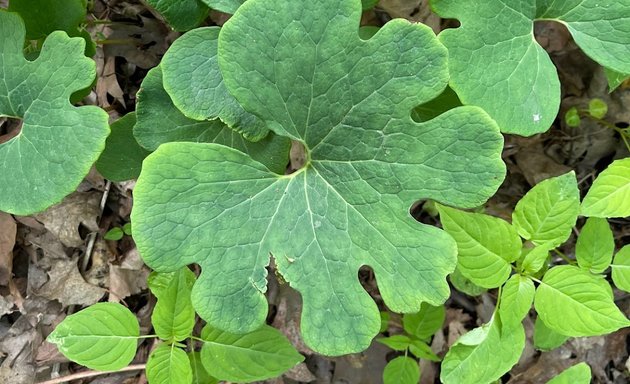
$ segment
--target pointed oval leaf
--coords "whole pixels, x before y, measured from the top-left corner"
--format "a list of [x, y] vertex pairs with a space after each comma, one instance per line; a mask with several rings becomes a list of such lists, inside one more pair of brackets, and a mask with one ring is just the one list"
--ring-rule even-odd
[[571, 367], [567, 369], [558, 375], [546, 383], [548, 384], [587, 384], [591, 383], [592, 376], [590, 366], [582, 362]]
[[597, 177], [584, 199], [581, 208], [581, 214], [588, 217], [597, 217], [604, 218], [623, 217], [630, 216], [630, 158], [620, 159], [615, 161]]
[[568, 336], [595, 336], [613, 332], [623, 327], [630, 326], [630, 322], [615, 305], [611, 293], [610, 288], [601, 277], [593, 275], [574, 266], [557, 266], [547, 272], [536, 292], [535, 299], [535, 307], [540, 317], [550, 329]]
[[145, 0], [148, 4], [161, 14], [170, 26], [177, 31], [187, 31], [199, 26], [208, 15], [209, 8], [200, 0]]
[[445, 30], [438, 35], [449, 51], [449, 61], [452, 77], [450, 84], [460, 97], [464, 104], [480, 106], [494, 118], [504, 132], [528, 136], [548, 130], [558, 113], [560, 102], [560, 86], [556, 69], [546, 52], [536, 41], [533, 34], [534, 20], [555, 20], [565, 25], [584, 52], [603, 66], [625, 73], [630, 73], [630, 29], [626, 28], [630, 20], [630, 0], [603, 2], [599, 0], [570, 1], [528, 0], [507, 3], [502, 0], [492, 0], [481, 2], [466, 2], [455, 0], [432, 0], [431, 5], [441, 17], [458, 19], [462, 25], [458, 28]]
[[420, 369], [417, 361], [409, 357], [403, 356], [399, 356], [389, 361], [385, 367], [383, 373], [383, 380], [384, 384], [417, 384], [420, 378]]
[[605, 271], [611, 263], [615, 247], [613, 235], [607, 220], [593, 217], [594, 218], [588, 218], [578, 237], [576, 245], [576, 257], [578, 265], [584, 269], [596, 273], [601, 273]]
[[441, 360], [433, 351], [429, 345], [421, 340], [413, 339], [409, 347], [409, 351], [415, 356], [420, 359], [425, 359], [436, 362], [440, 362]]
[[412, 342], [410, 337], [406, 335], [393, 335], [393, 336], [381, 338], [377, 338], [376, 341], [381, 343], [397, 351], [404, 351], [408, 349]]
[[24, 119], [21, 133], [0, 145], [0, 210], [19, 215], [27, 215], [41, 211], [58, 202], [75, 190], [103, 149], [109, 132], [108, 114], [94, 106], [74, 107], [68, 102], [72, 93], [90, 86], [95, 76], [95, 63], [84, 56], [85, 40], [78, 38], [70, 38], [63, 32], [52, 32], [44, 42], [40, 56], [34, 61], [26, 61], [23, 52], [25, 29], [23, 23], [17, 14], [0, 10], [0, 115]]
[[193, 383], [193, 379], [192, 368], [188, 357], [185, 351], [172, 344], [161, 343], [150, 355], [146, 365], [146, 373], [147, 379], [150, 384], [189, 384]]
[[175, 106], [191, 119], [200, 120], [210, 120], [219, 119], [229, 127], [244, 135], [248, 140], [257, 141], [267, 136], [269, 130], [261, 119], [246, 111], [229, 92], [225, 85], [218, 63], [218, 40], [220, 28], [216, 27], [198, 28], [186, 34], [174, 42], [165, 55], [161, 64], [163, 71], [164, 88], [172, 99]]
[[561, 176], [555, 177], [542, 181], [531, 189], [517, 204], [512, 216], [514, 226], [521, 236], [537, 245], [558, 246], [568, 239], [577, 220], [579, 209], [579, 191], [574, 171]]
[[491, 322], [464, 335], [451, 347], [442, 361], [440, 378], [443, 383], [466, 384], [489, 383], [497, 380], [512, 368], [518, 361], [525, 345], [525, 334], [523, 326], [519, 324], [504, 330], [496, 314]]
[[[478, 108], [460, 107], [425, 123], [413, 122], [410, 110], [443, 92], [447, 79], [447, 53], [428, 27], [398, 19], [386, 24], [371, 40], [363, 41], [358, 34], [362, 6], [358, 0], [291, 1], [251, 0], [246, 2], [222, 29], [219, 38], [219, 63], [227, 88], [245, 108], [260, 117], [273, 131], [299, 140], [307, 147], [307, 165], [289, 176], [275, 174], [243, 154], [218, 144], [166, 143], [148, 158], [134, 193], [134, 236], [145, 262], [162, 272], [194, 262], [201, 264], [202, 273], [193, 290], [193, 302], [198, 313], [213, 326], [233, 332], [249, 332], [264, 322], [268, 307], [265, 296], [267, 267], [273, 254], [279, 273], [303, 296], [302, 334], [307, 345], [328, 356], [365, 350], [380, 328], [379, 310], [356, 278], [361, 265], [373, 267], [385, 303], [395, 312], [418, 312], [422, 302], [441, 305], [450, 293], [445, 278], [455, 267], [455, 244], [444, 231], [415, 222], [408, 210], [418, 198], [429, 198], [456, 206], [477, 206], [494, 193], [506, 171], [500, 157], [503, 141], [494, 122]], [[378, 63], [379, 71], [369, 70]]]
[[92, 369], [113, 371], [121, 369], [130, 363], [135, 356], [137, 341], [139, 334], [139, 324], [133, 313], [123, 306], [116, 303], [98, 303], [69, 316], [63, 320], [48, 337], [47, 341], [56, 344], [62, 354], [71, 360]]
[[195, 274], [187, 268], [183, 268], [173, 273], [158, 273], [154, 272], [149, 276], [148, 283], [149, 287], [158, 300], [151, 317], [151, 320], [157, 335], [163, 340], [172, 341], [181, 341], [191, 336], [195, 320], [195, 312], [192, 306], [191, 297], [191, 291], [195, 281]]
[[535, 321], [534, 332], [534, 346], [538, 349], [544, 351], [549, 351], [554, 349], [560, 346], [566, 342], [569, 338], [569, 337], [554, 331], [547, 327], [540, 317], [537, 317]]
[[111, 125], [111, 134], [107, 139], [105, 149], [95, 164], [97, 169], [106, 179], [118, 182], [137, 178], [140, 173], [143, 161], [150, 152], [140, 146], [133, 135], [133, 129], [136, 122], [136, 118], [135, 113], [129, 113], [118, 120]]
[[519, 275], [513, 275], [506, 283], [502, 290], [500, 300], [499, 311], [504, 328], [508, 328], [516, 324], [520, 324], [527, 315], [533, 303], [535, 292], [535, 288], [532, 280], [527, 277]]
[[466, 212], [442, 206], [438, 206], [443, 227], [456, 241], [458, 249], [458, 270], [475, 284], [485, 288], [496, 288], [505, 282], [511, 273], [511, 263], [515, 261], [520, 257], [522, 242], [514, 228], [507, 222], [501, 219], [486, 215]]
[[201, 352], [201, 360], [207, 372], [212, 376], [222, 380], [240, 382], [249, 382], [268, 379], [279, 376], [304, 360], [303, 356], [297, 352], [284, 335], [274, 328], [266, 325], [251, 333], [237, 335], [215, 329], [208, 326], [204, 328], [201, 335], [204, 342]]
[[254, 159], [264, 164], [272, 171], [278, 173], [284, 173], [288, 163], [290, 144], [289, 139], [270, 133], [263, 139], [255, 143], [245, 139], [241, 134], [229, 128], [219, 120], [207, 121], [200, 121], [187, 118], [174, 106], [170, 97], [163, 87], [162, 80], [162, 68], [158, 66], [150, 71], [145, 78], [138, 93], [137, 112], [137, 122], [134, 128], [134, 134], [140, 145], [152, 151], [156, 150], [161, 144], [169, 142], [213, 142], [226, 145], [248, 154]]
[[612, 267], [612, 279], [616, 287], [627, 292], [630, 292], [630, 245], [626, 245], [615, 255]]
[[547, 243], [535, 247], [528, 251], [526, 255], [525, 255], [521, 264], [522, 270], [529, 274], [534, 274], [540, 271], [545, 265], [549, 258], [549, 254], [550, 250], [554, 249], [555, 245], [552, 243]]
[[409, 334], [421, 339], [426, 339], [431, 337], [436, 332], [441, 329], [445, 319], [446, 313], [444, 306], [433, 306], [426, 303], [423, 303], [419, 312], [403, 315], [403, 329]]

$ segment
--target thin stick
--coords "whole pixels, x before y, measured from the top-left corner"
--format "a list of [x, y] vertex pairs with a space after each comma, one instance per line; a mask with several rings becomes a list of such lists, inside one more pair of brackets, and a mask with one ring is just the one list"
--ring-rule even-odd
[[56, 384], [65, 383], [70, 381], [75, 380], [108, 374], [114, 373], [118, 373], [132, 371], [143, 370], [146, 368], [146, 364], [137, 364], [135, 365], [130, 365], [117, 371], [92, 371], [94, 370], [80, 372], [76, 373], [66, 376], [41, 382], [38, 384]]

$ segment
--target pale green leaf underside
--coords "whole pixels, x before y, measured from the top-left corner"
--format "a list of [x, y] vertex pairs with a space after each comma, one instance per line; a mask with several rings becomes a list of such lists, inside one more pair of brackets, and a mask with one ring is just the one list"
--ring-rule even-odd
[[576, 258], [579, 266], [584, 269], [596, 273], [601, 273], [605, 271], [611, 263], [615, 247], [615, 245], [612, 231], [606, 219], [592, 217], [587, 219], [586, 223], [582, 229], [576, 243]]
[[615, 217], [625, 217], [630, 216], [630, 158], [620, 159], [615, 161], [597, 177], [583, 201], [581, 208], [581, 214], [590, 217], [610, 218]]
[[579, 191], [574, 173], [570, 172], [564, 175], [544, 180], [532, 188], [517, 204], [513, 213], [512, 220], [513, 225], [521, 236], [537, 245], [544, 245], [549, 249], [559, 245], [568, 239], [577, 219], [579, 210]]
[[384, 384], [417, 384], [420, 377], [420, 369], [417, 361], [407, 356], [399, 356], [388, 362], [383, 371], [383, 380]]
[[218, 39], [220, 28], [216, 27], [198, 28], [186, 34], [174, 42], [165, 55], [161, 63], [163, 74], [164, 87], [177, 107], [189, 118], [197, 120], [208, 120], [219, 119], [231, 128], [242, 134], [250, 140], [256, 141], [266, 137], [269, 131], [264, 122], [254, 115], [246, 111], [229, 92], [224, 84], [223, 77], [219, 69], [217, 53]]
[[573, 0], [563, 1], [541, 0], [512, 1], [492, 0], [480, 2], [449, 0], [434, 0], [430, 3], [441, 17], [458, 19], [461, 23], [461, 28], [443, 30], [439, 38], [448, 48], [452, 88], [457, 92], [463, 103], [482, 107], [496, 120], [503, 132], [528, 136], [545, 131], [550, 127], [558, 112], [560, 100], [560, 86], [556, 70], [548, 55], [537, 43], [533, 34], [534, 19], [556, 20], [566, 25], [576, 42], [586, 54], [604, 66], [623, 73], [630, 73], [630, 0], [607, 1], [595, 0]]
[[162, 15], [168, 24], [174, 29], [178, 31], [187, 31], [200, 25], [203, 20], [208, 16], [208, 7], [200, 0], [146, 0], [147, 3]]
[[511, 327], [520, 324], [522, 320], [526, 317], [533, 303], [535, 292], [535, 288], [533, 282], [530, 278], [515, 274], [507, 281], [502, 290], [500, 301], [499, 311], [504, 328]]
[[612, 278], [614, 283], [616, 287], [627, 292], [630, 292], [630, 245], [626, 245], [615, 255], [612, 267]]
[[147, 74], [138, 93], [137, 112], [137, 122], [134, 128], [134, 134], [140, 145], [149, 150], [153, 151], [163, 143], [172, 142], [213, 142], [229, 146], [248, 154], [251, 158], [264, 164], [271, 170], [277, 173], [283, 173], [287, 166], [289, 160], [290, 139], [269, 133], [265, 138], [255, 143], [245, 139], [241, 134], [229, 128], [219, 120], [207, 121], [200, 121], [187, 118], [174, 106], [172, 100], [162, 86], [162, 71], [160, 67], [156, 67]]
[[587, 384], [591, 383], [592, 376], [590, 367], [585, 363], [579, 363], [567, 369], [546, 383], [549, 384]]
[[63, 32], [54, 32], [46, 39], [39, 58], [32, 62], [25, 59], [22, 51], [25, 33], [22, 21], [16, 14], [0, 11], [0, 116], [23, 118], [22, 132], [17, 136], [0, 146], [0, 210], [20, 215], [26, 215], [41, 211], [60, 201], [77, 187], [103, 149], [109, 130], [107, 113], [96, 107], [74, 107], [68, 102], [71, 94], [91, 85], [95, 75], [95, 63], [83, 55], [85, 42], [82, 38], [70, 38]]
[[209, 374], [221, 380], [237, 382], [249, 382], [263, 380], [279, 376], [304, 360], [303, 356], [298, 353], [284, 336], [278, 330], [266, 325], [256, 331], [242, 335], [231, 334], [207, 327], [202, 332], [201, 338], [205, 341], [201, 351], [201, 361]]
[[504, 220], [486, 215], [466, 212], [443, 206], [439, 206], [440, 217], [444, 229], [455, 239], [458, 249], [458, 270], [475, 284], [485, 288], [496, 288], [505, 282], [511, 273], [511, 263], [519, 258], [522, 245], [522, 241], [512, 226]]
[[136, 352], [137, 339], [139, 335], [139, 325], [134, 315], [126, 308], [119, 304], [113, 303], [98, 303], [65, 318], [46, 339], [50, 342], [56, 344], [62, 354], [71, 360], [90, 368], [98, 370], [119, 370], [130, 363]]
[[448, 351], [442, 363], [440, 378], [444, 384], [468, 384], [489, 383], [498, 379], [511, 369], [518, 361], [525, 345], [525, 332], [523, 326], [518, 324], [504, 330], [496, 314], [490, 324], [486, 324], [481, 328], [477, 328], [461, 337]]
[[191, 384], [193, 379], [192, 368], [188, 356], [185, 351], [173, 345], [162, 343], [150, 354], [146, 367], [146, 373], [147, 379], [150, 384]]
[[195, 320], [195, 314], [190, 297], [192, 288], [195, 281], [195, 275], [186, 267], [175, 272], [169, 273], [159, 273], [153, 272], [150, 276], [148, 280], [149, 287], [158, 300], [151, 317], [151, 321], [154, 327], [156, 333], [161, 339], [169, 341], [181, 341], [191, 336]]
[[494, 193], [505, 173], [500, 157], [502, 139], [494, 122], [478, 108], [462, 106], [426, 123], [414, 123], [410, 116], [411, 109], [440, 94], [447, 82], [446, 51], [427, 27], [398, 20], [387, 24], [371, 39], [363, 42], [357, 34], [362, 5], [356, 0], [299, 1], [281, 4], [264, 0], [248, 0], [223, 28], [219, 40], [219, 62], [228, 88], [243, 106], [263, 119], [275, 132], [303, 141], [310, 152], [310, 162], [301, 170], [289, 176], [276, 175], [242, 153], [217, 144], [168, 143], [149, 156], [135, 191], [134, 236], [146, 263], [163, 272], [196, 262], [203, 271], [193, 290], [193, 303], [198, 313], [214, 327], [234, 332], [252, 331], [263, 323], [267, 313], [265, 268], [273, 255], [279, 272], [303, 296], [302, 333], [307, 344], [322, 354], [344, 354], [365, 349], [381, 327], [378, 308], [357, 280], [357, 272], [363, 264], [374, 268], [382, 296], [390, 309], [403, 312], [417, 312], [424, 301], [438, 306], [450, 295], [445, 276], [454, 270], [456, 246], [447, 234], [436, 228], [416, 223], [408, 210], [417, 199], [428, 198], [465, 207], [479, 205]]
[[546, 273], [535, 294], [535, 307], [540, 317], [549, 328], [564, 335], [576, 337], [581, 336], [593, 336], [611, 333], [622, 327], [630, 326], [630, 322], [615, 305], [608, 284], [600, 277], [573, 266], [559, 266], [551, 269]]
[[461, 292], [466, 294], [470, 296], [478, 296], [487, 291], [487, 289], [480, 287], [476, 285], [467, 278], [456, 268], [454, 272], [449, 275], [449, 279], [454, 288]]

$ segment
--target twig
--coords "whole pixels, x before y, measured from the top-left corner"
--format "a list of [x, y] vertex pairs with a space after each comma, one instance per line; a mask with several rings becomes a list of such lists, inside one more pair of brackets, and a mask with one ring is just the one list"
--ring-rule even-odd
[[75, 380], [97, 376], [114, 373], [128, 372], [129, 371], [143, 370], [146, 368], [146, 364], [138, 364], [134, 365], [130, 365], [117, 371], [96, 371], [90, 370], [76, 373], [66, 376], [41, 382], [38, 384], [56, 384], [65, 383], [70, 381]]

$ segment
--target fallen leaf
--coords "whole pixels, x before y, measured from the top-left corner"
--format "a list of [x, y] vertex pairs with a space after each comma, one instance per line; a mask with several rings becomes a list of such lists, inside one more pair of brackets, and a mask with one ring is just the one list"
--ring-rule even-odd
[[110, 265], [109, 274], [109, 286], [110, 291], [109, 302], [118, 302], [129, 296], [140, 293], [142, 290], [147, 289], [147, 280], [149, 273], [148, 269], [132, 270], [119, 267], [120, 266]]
[[100, 207], [101, 193], [97, 192], [90, 192], [86, 193], [75, 193], [65, 198], [61, 203], [50, 208], [46, 211], [34, 216], [67, 247], [78, 247], [82, 246], [84, 242], [79, 233], [79, 225], [84, 224], [90, 231], [99, 231], [97, 220], [100, 213]]
[[12, 216], [4, 212], [0, 212], [0, 285], [8, 285], [12, 273], [13, 253], [13, 249], [15, 245], [17, 230], [17, 226]]
[[74, 305], [88, 306], [97, 302], [101, 299], [106, 292], [105, 289], [87, 283], [79, 272], [77, 264], [77, 258], [68, 260], [55, 260], [51, 270], [48, 274], [49, 278], [48, 282], [41, 287], [35, 294], [41, 297], [53, 300], [57, 300], [65, 306]]

